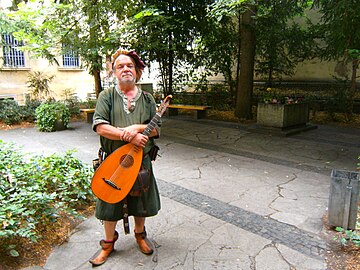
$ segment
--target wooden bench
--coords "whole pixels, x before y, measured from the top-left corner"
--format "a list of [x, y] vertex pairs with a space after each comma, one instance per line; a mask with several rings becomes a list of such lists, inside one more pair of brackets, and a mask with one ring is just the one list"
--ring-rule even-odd
[[80, 112], [85, 112], [87, 117], [86, 118], [86, 122], [88, 123], [92, 123], [93, 121], [93, 117], [95, 109], [80, 109]]
[[194, 118], [197, 119], [206, 118], [207, 110], [208, 108], [209, 110], [210, 106], [190, 105], [176, 104], [170, 104], [168, 107], [168, 116], [174, 116], [178, 115], [178, 111], [179, 109], [184, 110], [190, 110], [194, 111]]

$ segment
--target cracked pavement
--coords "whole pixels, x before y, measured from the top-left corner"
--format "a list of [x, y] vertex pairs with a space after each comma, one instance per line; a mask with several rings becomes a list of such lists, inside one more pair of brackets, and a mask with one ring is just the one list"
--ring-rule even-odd
[[[280, 137], [269, 134], [251, 133], [249, 126], [206, 120], [195, 120], [176, 118], [164, 118], [161, 138], [157, 141], [160, 147], [160, 156], [154, 166], [161, 196], [162, 208], [158, 215], [147, 219], [146, 225], [149, 237], [159, 245], [156, 256], [146, 257], [137, 250], [133, 234], [124, 236], [121, 221], [117, 228], [121, 236], [115, 245], [116, 251], [100, 269], [200, 269], [249, 269], [253, 270], [272, 269], [326, 269], [324, 257], [328, 244], [323, 238], [323, 218], [328, 204], [331, 170], [355, 170], [360, 148], [360, 129], [340, 128], [325, 126], [289, 137]], [[0, 139], [23, 145], [24, 151], [40, 154], [76, 149], [75, 156], [90, 164], [99, 146], [98, 137], [91, 129], [90, 125], [82, 122], [73, 122], [69, 130], [52, 133], [41, 133], [32, 128], [0, 132]], [[99, 249], [98, 242], [104, 236], [101, 222], [91, 216], [75, 229], [67, 242], [55, 248], [44, 266], [33, 267], [28, 269], [91, 269], [88, 259]]]

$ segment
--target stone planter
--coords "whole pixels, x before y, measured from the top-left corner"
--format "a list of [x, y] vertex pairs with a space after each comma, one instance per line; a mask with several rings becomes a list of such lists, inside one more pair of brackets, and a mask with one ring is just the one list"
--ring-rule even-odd
[[284, 129], [304, 126], [308, 123], [309, 119], [309, 103], [279, 104], [259, 103], [257, 107], [257, 124], [263, 126]]

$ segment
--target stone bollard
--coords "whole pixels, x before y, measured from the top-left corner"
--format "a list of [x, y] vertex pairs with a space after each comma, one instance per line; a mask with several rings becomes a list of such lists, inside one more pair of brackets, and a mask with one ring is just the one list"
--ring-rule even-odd
[[330, 226], [336, 226], [341, 227], [347, 230], [348, 229], [354, 230], [356, 226], [357, 215], [358, 209], [360, 181], [359, 172], [344, 171], [338, 170], [332, 170], [331, 175], [331, 180], [329, 201], [328, 210], [328, 222]]

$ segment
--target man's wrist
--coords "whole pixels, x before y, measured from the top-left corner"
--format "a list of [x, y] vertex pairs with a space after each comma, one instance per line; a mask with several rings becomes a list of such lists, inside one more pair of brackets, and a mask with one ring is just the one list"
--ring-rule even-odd
[[124, 140], [123, 135], [124, 137], [124, 133], [125, 133], [123, 128], [119, 128], [118, 126], [119, 132], [119, 136], [120, 140]]

